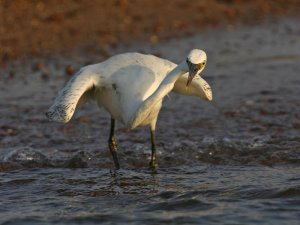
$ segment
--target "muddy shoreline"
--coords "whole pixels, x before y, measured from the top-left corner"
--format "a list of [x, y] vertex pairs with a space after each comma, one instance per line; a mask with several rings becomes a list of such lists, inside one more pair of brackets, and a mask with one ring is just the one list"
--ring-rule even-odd
[[53, 0], [49, 2], [39, 1], [0, 1], [0, 62], [6, 62], [12, 59], [21, 58], [25, 59], [33, 56], [46, 55], [56, 53], [73, 55], [72, 50], [78, 48], [90, 52], [97, 52], [105, 56], [109, 53], [108, 48], [115, 47], [121, 43], [129, 43], [138, 40], [154, 44], [175, 37], [186, 37], [192, 34], [196, 34], [208, 28], [229, 26], [234, 27], [241, 25], [258, 24], [270, 18], [275, 21], [280, 18], [299, 14], [300, 4], [298, 0], [278, 0], [266, 1], [254, 0], [250, 1], [230, 0], [217, 0], [188, 2], [184, 0], [174, 0], [164, 4], [159, 0], [146, 1], [142, 0], [116, 0], [112, 1], [94, 0], [88, 1], [66, 0]]

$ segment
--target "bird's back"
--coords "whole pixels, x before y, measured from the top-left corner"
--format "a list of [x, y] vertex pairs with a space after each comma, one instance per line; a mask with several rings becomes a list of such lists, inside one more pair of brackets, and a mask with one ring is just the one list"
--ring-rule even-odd
[[120, 120], [126, 125], [130, 119], [142, 102], [146, 99], [157, 89], [164, 78], [176, 65], [171, 62], [152, 55], [146, 55], [138, 53], [126, 53], [124, 54], [116, 55], [101, 63], [92, 65], [85, 68], [89, 73], [92, 73], [100, 77], [99, 81], [99, 85], [97, 85], [95, 97], [98, 102], [98, 104], [104, 106], [115, 118]]

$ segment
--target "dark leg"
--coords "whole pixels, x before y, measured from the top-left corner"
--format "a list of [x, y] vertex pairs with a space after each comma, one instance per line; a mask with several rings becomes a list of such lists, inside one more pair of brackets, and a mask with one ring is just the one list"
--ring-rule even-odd
[[121, 168], [120, 167], [117, 154], [117, 147], [114, 135], [115, 120], [112, 117], [111, 120], [111, 124], [110, 135], [108, 141], [109, 148], [113, 158], [115, 166], [117, 170]]
[[151, 157], [150, 166], [152, 168], [156, 168], [158, 166], [156, 157], [156, 153], [155, 138], [155, 130], [150, 129], [151, 135], [151, 142], [152, 148], [151, 146], [152, 153]]

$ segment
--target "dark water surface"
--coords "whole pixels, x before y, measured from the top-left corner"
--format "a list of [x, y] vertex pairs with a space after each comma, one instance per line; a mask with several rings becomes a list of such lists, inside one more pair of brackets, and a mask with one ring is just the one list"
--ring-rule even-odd
[[135, 43], [131, 46], [122, 46], [112, 51], [112, 54], [124, 51], [140, 51], [159, 54], [178, 63], [191, 48], [203, 48], [208, 54], [208, 62], [203, 76], [213, 88], [214, 102], [204, 102], [196, 98], [171, 94], [164, 102], [157, 124], [157, 141], [159, 168], [155, 172], [148, 169], [150, 157], [150, 136], [148, 128], [140, 128], [128, 132], [118, 123], [116, 131], [121, 170], [115, 172], [107, 144], [110, 119], [108, 114], [94, 105], [88, 105], [79, 110], [70, 123], [64, 125], [48, 122], [44, 114], [57, 92], [70, 77], [63, 73], [68, 64], [77, 67], [100, 60], [97, 55], [76, 54], [73, 58], [56, 57], [22, 60], [1, 66], [0, 86], [0, 223], [7, 224], [186, 224], [300, 224], [300, 110], [299, 105], [300, 87], [300, 31], [298, 19], [282, 20], [276, 24], [266, 24], [256, 27], [236, 29], [219, 29], [208, 31], [200, 35], [153, 45]]
[[233, 224], [297, 224], [299, 220], [300, 169], [293, 167], [284, 167], [270, 168], [262, 167], [195, 165], [191, 167], [184, 167], [159, 170], [155, 175], [146, 170], [127, 170], [123, 169], [115, 173], [107, 169], [88, 168], [84, 169], [71, 169], [49, 168], [21, 170], [5, 173], [1, 173], [1, 220], [7, 222], [3, 224], [80, 224], [94, 224], [100, 222], [104, 224], [124, 223], [129, 224], [158, 224], [162, 223], [181, 224], [208, 224], [212, 223]]

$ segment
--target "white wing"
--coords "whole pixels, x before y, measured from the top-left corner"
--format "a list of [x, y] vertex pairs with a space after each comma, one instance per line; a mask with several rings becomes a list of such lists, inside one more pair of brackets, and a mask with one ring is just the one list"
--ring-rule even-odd
[[211, 101], [213, 97], [212, 92], [212, 90], [210, 86], [202, 77], [198, 76], [197, 76], [194, 78], [188, 88], [186, 85], [188, 78], [188, 74], [185, 74], [179, 78], [175, 83], [173, 90], [174, 92], [185, 95], [197, 96], [203, 99], [204, 100]]
[[78, 103], [85, 101], [87, 95], [92, 94], [94, 86], [99, 82], [98, 77], [93, 74], [85, 73], [84, 69], [82, 69], [74, 76], [58, 94], [53, 105], [51, 106], [46, 114], [49, 120], [66, 123], [70, 120], [73, 115]]
[[141, 103], [151, 95], [157, 88], [168, 72], [170, 67], [175, 66], [170, 62], [151, 55], [145, 55], [137, 53], [127, 53], [114, 56], [101, 63], [83, 67], [80, 72], [75, 75], [59, 93], [54, 103], [49, 109], [47, 115], [50, 120], [61, 122], [68, 122], [71, 118], [79, 102], [85, 103], [86, 96], [92, 97], [112, 115], [112, 117], [126, 124], [133, 115]]

